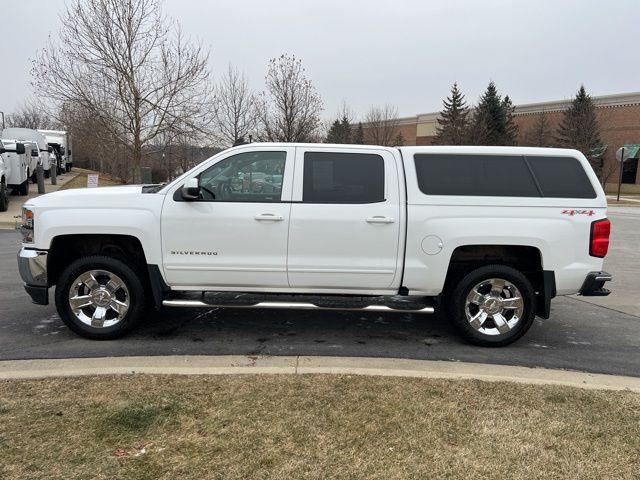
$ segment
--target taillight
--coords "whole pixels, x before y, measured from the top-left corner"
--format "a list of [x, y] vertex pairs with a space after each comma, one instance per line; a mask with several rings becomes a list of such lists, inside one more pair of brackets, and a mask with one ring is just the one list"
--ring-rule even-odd
[[603, 258], [607, 254], [609, 245], [610, 229], [610, 221], [606, 219], [594, 221], [591, 225], [590, 246], [589, 252], [591, 256]]

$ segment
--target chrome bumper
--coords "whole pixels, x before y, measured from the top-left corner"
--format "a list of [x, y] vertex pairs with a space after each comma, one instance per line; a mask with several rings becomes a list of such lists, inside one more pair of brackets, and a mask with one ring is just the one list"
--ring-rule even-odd
[[32, 299], [35, 304], [48, 305], [48, 290], [47, 263], [48, 251], [22, 248], [18, 254], [18, 265], [20, 274], [25, 284], [25, 289]]

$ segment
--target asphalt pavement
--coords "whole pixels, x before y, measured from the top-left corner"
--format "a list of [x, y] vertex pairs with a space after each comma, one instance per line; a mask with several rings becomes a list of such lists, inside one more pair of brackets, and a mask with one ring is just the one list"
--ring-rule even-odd
[[640, 377], [640, 253], [640, 207], [614, 208], [609, 214], [613, 224], [612, 246], [604, 268], [615, 276], [610, 288], [615, 292], [604, 300], [579, 297], [559, 297], [552, 302], [552, 317], [548, 320], [537, 319], [529, 332], [513, 345], [497, 349], [475, 347], [460, 340], [443, 316], [394, 313], [322, 312], [293, 310], [169, 309], [150, 315], [139, 329], [125, 338], [114, 341], [91, 341], [77, 337], [62, 324], [52, 304], [46, 307], [33, 305], [24, 290], [17, 271], [16, 254], [19, 248], [19, 238], [15, 231], [0, 231], [0, 360], [16, 359], [178, 355], [286, 355], [407, 358], [554, 368]]

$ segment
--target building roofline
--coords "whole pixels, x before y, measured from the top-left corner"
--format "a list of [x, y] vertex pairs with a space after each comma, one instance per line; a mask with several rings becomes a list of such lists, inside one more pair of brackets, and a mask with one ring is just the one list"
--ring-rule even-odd
[[[514, 115], [521, 115], [534, 114], [543, 112], [554, 112], [567, 110], [574, 98], [567, 98], [569, 99], [521, 104], [515, 106]], [[640, 105], [640, 92], [625, 93], [596, 96], [591, 97], [595, 105], [600, 108], [615, 107], [634, 105]], [[412, 117], [403, 117], [399, 119], [400, 124], [408, 124], [412, 121], [418, 123], [428, 123], [435, 122], [441, 112], [422, 113]]]

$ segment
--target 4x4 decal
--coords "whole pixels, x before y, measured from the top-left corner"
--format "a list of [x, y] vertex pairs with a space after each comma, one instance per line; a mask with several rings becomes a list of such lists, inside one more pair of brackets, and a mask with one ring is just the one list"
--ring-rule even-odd
[[592, 216], [596, 213], [592, 210], [582, 209], [566, 209], [561, 212], [562, 214], [571, 216], [578, 215], [583, 215]]

